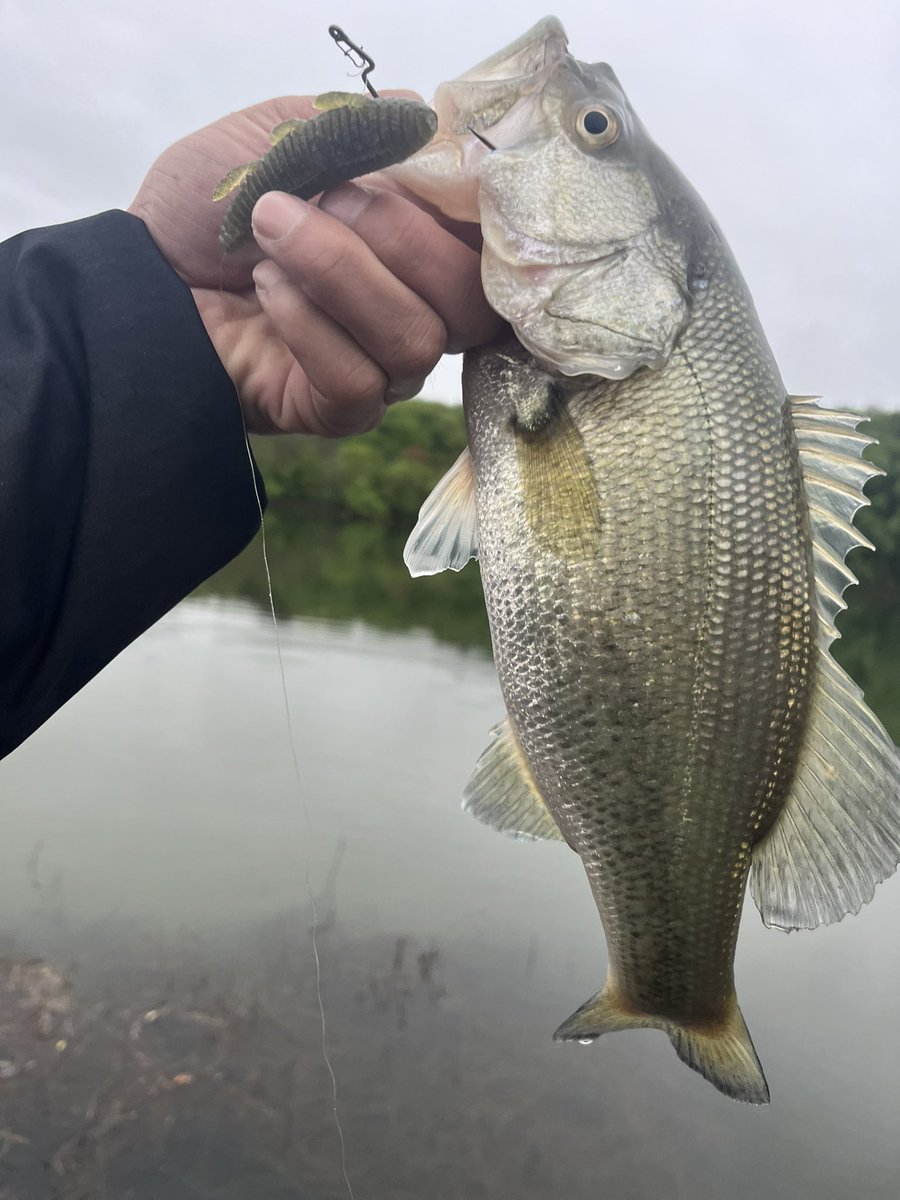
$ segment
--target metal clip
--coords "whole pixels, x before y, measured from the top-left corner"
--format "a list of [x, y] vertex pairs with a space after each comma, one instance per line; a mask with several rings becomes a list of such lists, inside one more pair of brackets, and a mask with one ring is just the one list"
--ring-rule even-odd
[[375, 68], [375, 63], [371, 56], [349, 38], [339, 26], [333, 24], [328, 27], [329, 34], [343, 54], [350, 59], [354, 66], [362, 71], [361, 78], [363, 83], [373, 98], [378, 98], [378, 93], [368, 79], [368, 75]]

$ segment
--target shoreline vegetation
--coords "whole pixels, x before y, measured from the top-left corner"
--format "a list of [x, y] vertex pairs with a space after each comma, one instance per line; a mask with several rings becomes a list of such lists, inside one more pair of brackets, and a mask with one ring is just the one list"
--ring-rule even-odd
[[[266, 484], [269, 502], [265, 518], [266, 540], [277, 612], [282, 616], [301, 616], [340, 621], [359, 620], [388, 631], [427, 630], [444, 642], [489, 652], [490, 638], [476, 562], [461, 571], [412, 580], [402, 560], [403, 548], [425, 498], [467, 444], [462, 407], [414, 399], [392, 407], [380, 427], [362, 436], [334, 441], [311, 437], [252, 439], [253, 452]], [[199, 589], [197, 595], [224, 595], [241, 598], [268, 612], [267, 586], [257, 537], [245, 551]]]
[[[269, 491], [266, 531], [277, 608], [281, 615], [363, 621], [386, 630], [427, 629], [441, 640], [486, 651], [491, 646], [476, 563], [470, 563], [462, 572], [411, 580], [402, 561], [402, 548], [426, 497], [466, 444], [462, 407], [414, 399], [391, 407], [381, 427], [361, 437], [331, 441], [314, 438], [254, 438], [253, 451]], [[900, 412], [869, 412], [863, 429], [878, 441], [865, 454], [888, 474], [871, 481], [866, 490], [872, 504], [857, 515], [858, 528], [877, 546], [877, 553], [855, 549], [849, 561], [861, 584], [846, 594], [850, 609], [837, 621], [842, 634], [834, 655], [866, 691], [868, 699], [897, 740], [900, 736], [900, 700], [888, 665], [900, 658]], [[259, 549], [256, 543], [200, 588], [198, 594], [234, 595], [267, 610], [268, 598]]]

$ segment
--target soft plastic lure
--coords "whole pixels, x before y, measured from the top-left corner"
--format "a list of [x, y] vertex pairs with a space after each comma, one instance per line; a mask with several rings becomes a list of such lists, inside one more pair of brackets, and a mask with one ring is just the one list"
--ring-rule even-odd
[[341, 93], [330, 93], [318, 99], [316, 107], [326, 109], [310, 119], [285, 121], [269, 134], [273, 146], [262, 159], [236, 168], [219, 183], [212, 196], [217, 201], [234, 194], [219, 235], [220, 246], [228, 253], [237, 249], [252, 239], [251, 216], [255, 203], [268, 190], [286, 191], [305, 200], [349, 180], [405, 160], [431, 140], [437, 128], [437, 114], [427, 105], [418, 101], [396, 98], [375, 99]]

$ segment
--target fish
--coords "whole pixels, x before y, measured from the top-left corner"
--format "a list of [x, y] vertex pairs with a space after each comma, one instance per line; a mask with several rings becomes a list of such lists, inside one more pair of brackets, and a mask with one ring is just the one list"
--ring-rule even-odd
[[856, 580], [845, 560], [851, 548], [870, 545], [852, 523], [868, 479], [880, 472], [861, 456], [870, 439], [858, 431], [859, 414], [826, 410], [814, 397], [788, 395], [742, 275], [719, 227], [689, 182], [651, 139], [610, 66], [576, 61], [559, 20], [548, 17], [508, 47], [436, 91], [437, 133], [427, 146], [391, 172], [403, 185], [456, 218], [480, 222], [483, 235], [482, 278], [486, 298], [510, 326], [501, 339], [465, 354], [462, 392], [469, 446], [424, 503], [403, 555], [414, 577], [479, 562], [505, 712], [464, 791], [464, 808], [484, 823], [516, 836], [567, 842], [581, 860], [605, 933], [608, 969], [603, 987], [558, 1027], [555, 1039], [590, 1043], [611, 1030], [662, 1029], [686, 1064], [735, 1101], [768, 1103], [769, 1088], [735, 992], [734, 957], [747, 885], [767, 927], [808, 930], [859, 911], [900, 859], [900, 759], [894, 743], [830, 653], [845, 589]]
[[270, 132], [271, 149], [261, 159], [235, 167], [216, 185], [211, 198], [217, 202], [232, 196], [217, 239], [225, 253], [233, 252], [252, 240], [251, 216], [256, 201], [267, 191], [282, 190], [307, 200], [352, 178], [374, 172], [399, 162], [427, 144], [437, 129], [437, 115], [423, 102], [402, 98], [371, 98], [350, 93], [330, 92], [316, 98], [317, 115], [308, 119], [297, 118], [281, 122]]

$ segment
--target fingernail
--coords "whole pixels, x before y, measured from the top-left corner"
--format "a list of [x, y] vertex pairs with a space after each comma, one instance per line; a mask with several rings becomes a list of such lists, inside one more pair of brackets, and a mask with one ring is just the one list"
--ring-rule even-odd
[[320, 202], [319, 207], [350, 227], [368, 206], [372, 198], [372, 193], [366, 189], [349, 184], [345, 184], [325, 194]]
[[265, 291], [271, 289], [285, 278], [284, 274], [278, 266], [270, 260], [264, 260], [257, 264], [252, 273], [254, 283], [257, 289]]
[[387, 387], [384, 394], [384, 403], [388, 405], [415, 397], [421, 394], [427, 378], [423, 377], [415, 380], [404, 382], [394, 382]]
[[254, 235], [270, 241], [278, 241], [285, 237], [306, 217], [310, 207], [305, 201], [282, 192], [270, 192], [263, 195], [254, 207], [252, 215], [252, 224]]

